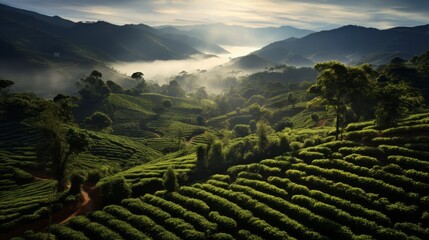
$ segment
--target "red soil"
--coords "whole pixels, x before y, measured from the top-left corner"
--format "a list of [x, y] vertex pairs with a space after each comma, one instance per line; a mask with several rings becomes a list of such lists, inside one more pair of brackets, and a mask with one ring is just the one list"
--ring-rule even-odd
[[[34, 222], [25, 223], [18, 226], [6, 232], [0, 233], [0, 239], [10, 239], [10, 238], [22, 235], [25, 231], [29, 230], [33, 230], [34, 232], [38, 232], [42, 231], [48, 227], [50, 222], [52, 224], [58, 223], [63, 224], [68, 222], [72, 217], [85, 214], [95, 210], [99, 207], [99, 199], [95, 190], [95, 185], [83, 185], [81, 190], [80, 199], [76, 201], [76, 203], [66, 205], [61, 209], [53, 213], [51, 219], [49, 216], [40, 219]], [[35, 177], [36, 179], [40, 176]]]

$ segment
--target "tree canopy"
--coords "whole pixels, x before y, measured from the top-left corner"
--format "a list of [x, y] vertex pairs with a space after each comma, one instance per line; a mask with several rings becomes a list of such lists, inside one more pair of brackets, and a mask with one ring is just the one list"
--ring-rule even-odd
[[110, 93], [111, 91], [110, 89], [101, 78], [102, 78], [102, 74], [95, 70], [88, 76], [80, 79], [76, 84], [83, 101], [88, 102], [98, 102], [102, 100], [107, 97]]
[[355, 101], [360, 101], [365, 99], [364, 95], [368, 95], [373, 85], [369, 76], [370, 71], [369, 66], [365, 65], [354, 67], [347, 66], [337, 61], [330, 61], [316, 64], [315, 68], [319, 73], [316, 81], [308, 90], [309, 93], [317, 95], [319, 101], [335, 112], [336, 126], [336, 138], [338, 141], [340, 128], [347, 110]]
[[82, 152], [88, 149], [90, 142], [89, 138], [86, 133], [71, 128], [64, 130], [63, 121], [58, 115], [58, 111], [52, 111], [51, 109], [47, 109], [42, 113], [38, 124], [48, 140], [43, 142], [37, 147], [38, 159], [50, 167], [56, 180], [58, 181], [57, 190], [60, 192], [64, 190], [66, 185], [66, 173], [67, 167], [72, 158], [77, 156]]
[[179, 186], [176, 174], [173, 168], [171, 166], [167, 168], [167, 169], [163, 176], [164, 182], [163, 180], [163, 185], [166, 191], [167, 190], [169, 192], [174, 192], [178, 190], [179, 188]]
[[412, 87], [408, 84], [404, 82], [401, 82], [396, 84], [392, 83], [388, 83], [384, 86], [380, 87], [377, 93], [378, 105], [377, 103], [375, 114], [375, 122], [378, 127], [383, 128], [391, 127], [396, 125], [398, 119], [411, 109], [419, 106], [424, 101], [418, 89]]
[[111, 126], [112, 125], [112, 121], [110, 117], [106, 114], [101, 112], [94, 112], [93, 114], [85, 119], [85, 124], [91, 128], [95, 129], [95, 130], [99, 131], [106, 128]]
[[14, 83], [14, 82], [10, 80], [0, 80], [0, 93], [4, 92], [7, 93], [7, 91], [11, 85], [12, 86]]

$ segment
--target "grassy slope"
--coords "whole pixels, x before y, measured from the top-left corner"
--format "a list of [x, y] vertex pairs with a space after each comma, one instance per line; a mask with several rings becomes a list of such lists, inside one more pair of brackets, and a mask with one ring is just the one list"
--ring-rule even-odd
[[[75, 218], [65, 229], [79, 231], [87, 236], [100, 237], [103, 231], [87, 224], [85, 228], [81, 229], [82, 223], [100, 224], [126, 239], [128, 231], [154, 238], [185, 239], [204, 239], [209, 235], [215, 239], [324, 239], [328, 238], [347, 239], [361, 238], [366, 239], [427, 239], [429, 235], [429, 194], [429, 166], [427, 162], [429, 151], [421, 144], [426, 144], [428, 131], [427, 123], [429, 114], [424, 114], [405, 119], [399, 127], [377, 132], [375, 138], [371, 122], [348, 126], [349, 131], [345, 133], [346, 141], [328, 142], [296, 151], [290, 156], [264, 160], [260, 162], [232, 167], [224, 174], [213, 175], [210, 180], [190, 186], [183, 186], [178, 193], [168, 194], [162, 191], [155, 194], [147, 194], [139, 198], [124, 200], [120, 206], [112, 205], [85, 217]], [[124, 174], [139, 174], [145, 169], [159, 168], [152, 165], [143, 165]], [[163, 160], [153, 164], [163, 164]]]
[[[204, 128], [196, 126], [196, 118], [201, 109], [198, 104], [187, 99], [171, 97], [158, 94], [148, 93], [140, 96], [132, 96], [121, 94], [111, 94], [104, 102], [102, 109], [92, 109], [92, 112], [96, 110], [107, 111], [114, 121], [113, 125], [114, 133], [116, 134], [134, 137], [154, 138], [175, 135], [179, 126], [189, 130], [185, 132], [184, 137], [189, 138], [195, 134], [194, 132]], [[170, 99], [173, 103], [171, 109], [166, 109], [160, 114], [153, 113], [153, 107], [162, 107], [162, 100]], [[91, 113], [87, 111], [87, 116]]]
[[[2, 211], [0, 211], [0, 229], [5, 230], [9, 229], [17, 224], [37, 220], [39, 217], [46, 216], [46, 207], [51, 202], [46, 199], [53, 194], [55, 181], [45, 178], [51, 178], [51, 174], [40, 168], [40, 164], [37, 159], [36, 146], [44, 139], [37, 129], [24, 124], [13, 124], [0, 124], [0, 164], [2, 167], [0, 173], [0, 206], [2, 206]], [[88, 131], [90, 137], [93, 144], [87, 152], [81, 154], [78, 158], [71, 161], [68, 174], [74, 169], [85, 172], [93, 171], [108, 174], [119, 172], [142, 163], [150, 161], [161, 156], [160, 152], [153, 149], [141, 142], [128, 137]], [[30, 175], [33, 172], [38, 174], [35, 176]]]

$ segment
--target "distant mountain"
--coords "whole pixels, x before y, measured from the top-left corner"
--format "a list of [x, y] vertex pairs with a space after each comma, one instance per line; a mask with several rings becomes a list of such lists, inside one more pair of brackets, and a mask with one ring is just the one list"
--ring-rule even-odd
[[202, 53], [189, 45], [199, 40], [185, 41], [174, 36], [171, 37], [155, 29], [145, 25], [130, 25], [118, 26], [106, 22], [78, 23], [63, 19], [57, 16], [53, 17], [46, 16], [33, 12], [14, 8], [0, 4], [0, 49], [6, 49], [0, 53], [0, 63], [16, 64], [9, 61], [16, 59], [16, 63], [25, 64], [29, 66], [47, 66], [60, 63], [90, 63], [110, 61], [164, 60], [188, 58], [192, 55]]
[[229, 53], [228, 51], [214, 43], [208, 41], [202, 40], [198, 38], [186, 35], [186, 32], [178, 30], [178, 29], [171, 27], [164, 27], [166, 28], [162, 28], [156, 33], [160, 36], [165, 37], [170, 39], [174, 39], [183, 43], [193, 47], [199, 51], [206, 53], [215, 54], [225, 54]]
[[229, 63], [225, 65], [225, 67], [233, 69], [252, 70], [260, 70], [272, 65], [270, 62], [256, 55], [250, 54], [252, 55], [249, 55], [232, 59]]
[[276, 27], [254, 28], [232, 25], [228, 25], [220, 23], [214, 24], [197, 25], [183, 26], [175, 26], [161, 27], [162, 30], [168, 28], [171, 30], [173, 28], [185, 35], [190, 36], [219, 45], [248, 46], [259, 46], [264, 45], [287, 38], [294, 37], [303, 37], [313, 32], [313, 31], [286, 26]]
[[253, 53], [270, 61], [277, 63], [286, 63], [290, 55], [304, 63], [317, 62], [331, 60], [338, 60], [347, 63], [354, 63], [367, 62], [377, 64], [385, 63], [395, 56], [408, 58], [407, 57], [421, 54], [429, 49], [429, 25], [413, 27], [400, 27], [382, 30], [349, 25], [336, 29], [309, 34], [310, 35], [300, 38], [291, 38], [270, 44]]
[[20, 15], [29, 16], [45, 22], [49, 24], [57, 26], [68, 27], [73, 26], [74, 22], [62, 18], [58, 16], [54, 16], [52, 17], [44, 15], [34, 12], [26, 10], [14, 8], [6, 5], [0, 4], [0, 10], [2, 14], [13, 13]]
[[147, 26], [144, 28], [139, 25], [129, 25], [119, 26], [100, 21], [93, 23], [84, 23], [80, 22], [71, 27], [57, 32], [65, 39], [80, 46], [84, 46], [102, 53], [113, 60], [126, 61], [149, 60], [159, 60], [182, 59], [194, 54], [200, 54], [200, 52], [192, 47], [174, 39], [164, 38], [155, 34], [155, 30]]

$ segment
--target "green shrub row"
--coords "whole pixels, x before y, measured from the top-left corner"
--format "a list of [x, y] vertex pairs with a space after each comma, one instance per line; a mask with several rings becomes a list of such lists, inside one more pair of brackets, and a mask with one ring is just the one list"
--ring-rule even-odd
[[231, 180], [229, 175], [219, 174], [215, 174], [213, 175], [209, 178], [220, 181], [227, 183], [230, 183]]
[[240, 172], [237, 176], [237, 178], [251, 179], [256, 180], [260, 180], [264, 178], [258, 173], [251, 172], [245, 171]]
[[124, 221], [116, 219], [115, 217], [108, 213], [103, 211], [97, 211], [92, 213], [88, 216], [91, 220], [96, 221], [108, 227], [118, 233], [125, 239], [135, 240], [144, 239], [150, 239], [149, 237], [144, 234], [128, 223]]
[[175, 203], [183, 206], [190, 210], [201, 214], [204, 215], [208, 214], [210, 211], [210, 207], [203, 201], [202, 200], [184, 196], [176, 192], [173, 192], [166, 195], [165, 198]]
[[330, 148], [332, 152], [337, 152], [340, 148], [345, 147], [355, 147], [360, 146], [362, 145], [356, 142], [346, 140], [342, 141], [338, 140], [339, 141], [331, 141], [318, 145], [320, 147], [326, 147]]
[[263, 238], [261, 238], [261, 237], [250, 232], [251, 231], [241, 229], [241, 230], [238, 231], [238, 235], [240, 240], [263, 240]]
[[345, 156], [347, 155], [354, 154], [352, 153], [368, 156], [373, 157], [379, 159], [381, 159], [385, 157], [385, 153], [382, 149], [374, 147], [362, 146], [358, 146], [360, 147], [342, 147], [338, 149], [338, 153], [339, 152]]
[[193, 225], [180, 218], [169, 218], [168, 220], [167, 218], [163, 224], [166, 228], [170, 229], [175, 232], [178, 236], [184, 239], [200, 239], [202, 240], [206, 238], [205, 233], [198, 231], [196, 231]]
[[97, 239], [116, 240], [123, 239], [119, 234], [113, 231], [107, 227], [101, 224], [90, 221], [89, 219], [83, 216], [80, 216], [73, 218], [69, 221], [69, 225], [74, 229], [79, 231], [83, 231], [87, 237]]
[[276, 196], [284, 198], [288, 198], [289, 197], [288, 192], [283, 189], [264, 181], [258, 180], [254, 180], [242, 178], [237, 178], [236, 182], [234, 183], [241, 185], [248, 186], [256, 190], [262, 191], [262, 192]]
[[64, 225], [60, 224], [55, 224], [50, 226], [50, 232], [55, 235], [57, 239], [68, 240], [89, 240], [89, 238], [84, 235], [81, 231], [74, 230]]
[[[166, 239], [179, 240], [180, 238], [171, 232], [167, 230], [163, 227], [157, 224], [152, 219], [147, 216], [141, 215], [136, 215], [128, 210], [128, 209], [121, 206], [115, 205], [110, 205], [103, 208], [103, 211], [115, 216], [117, 218], [130, 224], [138, 230], [151, 238], [160, 239]], [[121, 203], [131, 208], [134, 211], [139, 211], [139, 206], [146, 206], [138, 199], [126, 199]], [[159, 209], [155, 215], [160, 213]], [[166, 213], [169, 217], [168, 218], [172, 217]]]
[[379, 198], [378, 194], [369, 193], [358, 187], [354, 187], [344, 183], [326, 179], [326, 178], [319, 176], [309, 176], [298, 179], [300, 183], [313, 189], [317, 189], [323, 192], [328, 192], [332, 195], [348, 200], [367, 207], [371, 209], [378, 209], [376, 210], [384, 209], [385, 205], [384, 202], [379, 202]]
[[311, 164], [327, 169], [337, 169], [342, 170], [346, 172], [353, 173], [364, 177], [368, 177], [381, 180], [386, 183], [388, 183], [401, 188], [406, 189], [409, 191], [418, 191], [416, 192], [425, 191], [429, 191], [429, 185], [419, 182], [413, 180], [403, 175], [397, 175], [380, 170], [376, 169], [369, 169], [365, 167], [361, 167], [344, 161], [335, 159], [331, 160], [325, 159], [315, 160]]
[[377, 160], [377, 158], [362, 155], [353, 153], [353, 154], [348, 155], [343, 158], [346, 161], [354, 164], [358, 166], [366, 167], [370, 168], [376, 165], [381, 165], [381, 162]]
[[184, 186], [180, 188], [179, 192], [187, 196], [198, 198], [205, 201], [209, 204], [211, 208], [216, 209], [222, 214], [230, 217], [235, 220], [240, 227], [238, 228], [250, 230], [253, 234], [256, 231], [257, 235], [264, 236], [268, 239], [281, 239], [290, 238], [287, 236], [275, 238], [272, 231], [271, 226], [265, 221], [258, 218], [254, 217], [251, 211], [243, 209], [235, 203], [229, 201], [224, 198], [201, 189], [195, 188], [196, 184], [194, 187]]
[[188, 210], [179, 205], [156, 196], [147, 194], [142, 197], [143, 201], [147, 202], [164, 210], [175, 216], [179, 217], [189, 222], [194, 225], [197, 230], [205, 231], [207, 230], [212, 231], [216, 230], [217, 226], [216, 224], [209, 221], [203, 216], [194, 212]]
[[260, 160], [260, 165], [261, 164], [265, 165], [269, 167], [274, 167], [279, 168], [283, 171], [290, 167], [291, 163], [289, 160], [273, 159], [266, 159], [261, 161]]
[[379, 145], [394, 145], [399, 146], [397, 145], [417, 144], [428, 144], [429, 142], [429, 137], [425, 136], [417, 136], [413, 137], [409, 136], [403, 137], [395, 136], [391, 136], [393, 137], [377, 137], [372, 139], [372, 143]]
[[[266, 205], [258, 202], [245, 195], [229, 190], [224, 189], [208, 184], [202, 184], [201, 187], [205, 190], [217, 195], [218, 195], [249, 209], [254, 213], [264, 217], [272, 221], [272, 219], [279, 219], [279, 216], [285, 217], [285, 215], [278, 211], [272, 209]], [[265, 224], [264, 223], [265, 221], [261, 219], [251, 219], [250, 222], [254, 222], [259, 224], [263, 224], [265, 225], [264, 231], [259, 233], [269, 239], [282, 239], [290, 237], [287, 233], [281, 230], [276, 227], [271, 226], [269, 223]]]
[[429, 228], [422, 228], [422, 226], [414, 223], [408, 222], [397, 222], [399, 223], [395, 223], [394, 228], [403, 232], [411, 236], [415, 236], [422, 239], [429, 239]]
[[346, 126], [345, 131], [349, 132], [350, 131], [354, 131], [363, 129], [365, 127], [369, 126], [374, 125], [374, 121], [367, 121], [365, 122], [358, 122], [350, 123]]
[[388, 145], [379, 145], [378, 148], [379, 149], [383, 150], [386, 154], [391, 155], [399, 155], [413, 158], [422, 159], [429, 159], [429, 152], [421, 151], [414, 150], [403, 147]]
[[379, 135], [380, 133], [379, 131], [372, 129], [363, 129], [365, 130], [352, 131], [344, 133], [343, 136], [344, 139], [358, 141], [363, 139], [364, 138], [373, 138]]
[[326, 169], [318, 167], [318, 166], [302, 164], [293, 164], [293, 167], [302, 171], [304, 171], [308, 174], [311, 174], [317, 176], [322, 176], [338, 181], [351, 184], [366, 189], [370, 192], [374, 192], [393, 197], [399, 198], [403, 198], [406, 192], [401, 188], [383, 182], [383, 181], [368, 177], [364, 177], [337, 169]]
[[382, 131], [383, 135], [387, 136], [394, 135], [405, 134], [420, 133], [425, 133], [429, 132], [429, 124], [416, 124], [418, 125], [406, 126], [402, 126], [386, 129]]
[[191, 197], [200, 199], [204, 201], [209, 205], [211, 209], [215, 209], [226, 216], [230, 216], [238, 222], [247, 222], [254, 215], [249, 211], [243, 209], [236, 204], [229, 201], [222, 197], [213, 194], [198, 188], [186, 186], [182, 186], [179, 191], [183, 195]]
[[206, 183], [214, 185], [220, 187], [224, 188], [228, 188], [229, 184], [222, 181], [220, 181], [213, 179], [208, 179], [210, 180], [206, 181]]
[[303, 160], [307, 163], [309, 163], [313, 160], [317, 159], [321, 159], [325, 158], [324, 154], [319, 152], [308, 151], [305, 149], [303, 150], [302, 150], [298, 153], [298, 157]]
[[409, 169], [404, 171], [404, 175], [408, 177], [422, 182], [429, 183], [429, 173], [427, 172], [418, 171], [413, 169]]
[[251, 163], [253, 164], [249, 164], [247, 170], [251, 172], [259, 173], [260, 174], [264, 177], [266, 178], [266, 177], [274, 175], [281, 175], [281, 169], [277, 167], [270, 167], [262, 164], [256, 163]]
[[[324, 223], [324, 219], [319, 216], [314, 214], [305, 208], [300, 207], [282, 198], [270, 195], [253, 189], [249, 187], [236, 184], [232, 184], [230, 187], [236, 191], [244, 192], [248, 197], [243, 199], [248, 200], [248, 203], [242, 203], [250, 206], [252, 204], [259, 207], [258, 211], [271, 219], [279, 226], [287, 230], [291, 234], [299, 239], [325, 239], [320, 233], [328, 235], [337, 234], [338, 232], [332, 232], [332, 228], [328, 228]], [[314, 232], [305, 226], [312, 226], [313, 229], [319, 230], [319, 232]], [[254, 198], [266, 204], [262, 205], [255, 200], [251, 200]], [[338, 228], [338, 224], [334, 224], [333, 228]], [[287, 216], [282, 213], [287, 213]]]
[[417, 158], [396, 155], [392, 155], [387, 158], [388, 163], [395, 163], [406, 169], [412, 169], [424, 172], [429, 172], [429, 161], [424, 161]]
[[209, 219], [213, 222], [218, 224], [219, 230], [224, 231], [230, 232], [234, 231], [237, 227], [237, 222], [233, 219], [229, 217], [219, 214], [219, 212], [215, 211], [213, 211], [209, 213], [208, 218]]
[[133, 213], [141, 215], [145, 215], [148, 216], [158, 222], [162, 222], [166, 220], [167, 219], [172, 217], [170, 214], [158, 207], [157, 207], [145, 202], [143, 202], [139, 199], [126, 199], [122, 201], [122, 205], [126, 207], [128, 209]]
[[349, 227], [354, 233], [369, 234], [374, 236], [380, 227], [375, 222], [367, 220], [361, 217], [351, 215], [347, 212], [340, 209], [335, 206], [321, 202], [313, 198], [307, 196], [301, 195], [294, 195], [291, 199], [291, 201], [310, 210], [311, 211], [327, 218], [338, 222]]
[[317, 190], [309, 190], [306, 186], [295, 183], [286, 178], [271, 177], [267, 180], [276, 186], [281, 187], [289, 191], [292, 195], [301, 194], [317, 199], [318, 201], [333, 205], [350, 213], [351, 214], [373, 221], [380, 225], [387, 226], [391, 223], [389, 218], [385, 215], [377, 211], [370, 209], [366, 208], [361, 205], [345, 199], [339, 197], [333, 196], [327, 193]]

